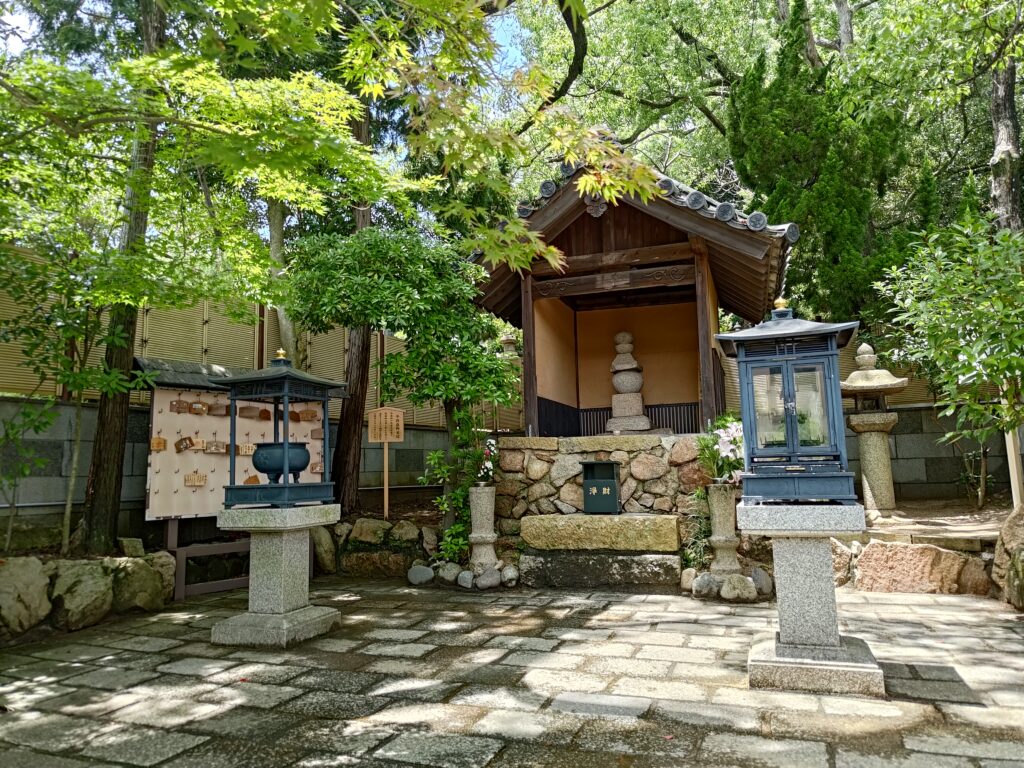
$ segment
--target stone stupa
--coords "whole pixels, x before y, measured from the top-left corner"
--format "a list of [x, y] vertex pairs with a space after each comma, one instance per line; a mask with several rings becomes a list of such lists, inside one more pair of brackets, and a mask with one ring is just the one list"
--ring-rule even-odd
[[606, 432], [645, 432], [651, 429], [650, 419], [644, 415], [643, 401], [641, 391], [643, 384], [643, 369], [633, 355], [633, 335], [628, 332], [620, 332], [614, 336], [616, 356], [611, 365], [612, 383], [616, 393], [612, 397], [612, 418], [606, 423]]

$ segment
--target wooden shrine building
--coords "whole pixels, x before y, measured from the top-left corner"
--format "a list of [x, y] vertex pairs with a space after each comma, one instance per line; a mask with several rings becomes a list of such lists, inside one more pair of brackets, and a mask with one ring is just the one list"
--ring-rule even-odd
[[524, 331], [523, 370], [524, 428], [527, 436], [584, 436], [602, 434], [611, 413], [612, 388], [610, 365], [615, 355], [613, 336], [624, 330], [634, 335], [634, 355], [643, 368], [643, 408], [653, 427], [679, 434], [696, 432], [725, 409], [721, 352], [715, 341], [719, 307], [755, 324], [763, 318], [782, 287], [788, 252], [800, 234], [795, 224], [771, 226], [762, 212], [743, 213], [730, 203], [714, 201], [698, 191], [664, 177], [658, 183], [664, 194], [646, 203], [626, 198], [613, 207], [601, 200], [580, 198], [574, 182], [578, 171], [564, 177], [561, 183], [544, 182], [536, 205], [520, 205], [520, 213], [545, 240], [563, 252], [566, 266], [561, 273], [541, 260], [521, 276], [502, 264], [493, 269], [480, 303]]

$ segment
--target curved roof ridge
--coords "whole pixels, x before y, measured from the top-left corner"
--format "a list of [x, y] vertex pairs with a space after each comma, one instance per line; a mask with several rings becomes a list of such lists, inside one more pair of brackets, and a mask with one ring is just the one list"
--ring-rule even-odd
[[[665, 194], [663, 199], [676, 206], [690, 210], [706, 218], [714, 219], [731, 227], [761, 233], [774, 238], [783, 238], [790, 244], [796, 243], [800, 235], [799, 225], [791, 222], [787, 223], [770, 224], [765, 213], [755, 210], [747, 214], [733, 203], [714, 199], [697, 189], [655, 171], [658, 186]], [[538, 197], [530, 201], [522, 201], [517, 205], [520, 218], [528, 218], [542, 207], [583, 168], [581, 164], [573, 165], [564, 163], [560, 166], [561, 180], [546, 180], [540, 184]]]

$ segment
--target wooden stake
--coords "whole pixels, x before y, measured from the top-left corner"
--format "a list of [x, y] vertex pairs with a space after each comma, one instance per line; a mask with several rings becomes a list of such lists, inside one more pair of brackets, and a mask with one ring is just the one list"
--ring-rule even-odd
[[383, 484], [384, 506], [384, 519], [388, 521], [389, 515], [389, 453], [388, 451], [389, 443], [385, 440], [383, 443]]

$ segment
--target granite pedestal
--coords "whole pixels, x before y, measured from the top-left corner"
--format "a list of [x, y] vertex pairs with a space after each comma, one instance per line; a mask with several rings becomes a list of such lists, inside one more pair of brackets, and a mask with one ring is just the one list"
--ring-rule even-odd
[[772, 504], [749, 506], [741, 504], [737, 508], [738, 527], [744, 534], [772, 536], [779, 623], [779, 632], [756, 639], [748, 657], [749, 684], [751, 688], [768, 688], [830, 693], [843, 693], [885, 697], [883, 673], [866, 643], [859, 639], [840, 635], [833, 578], [830, 536], [863, 531], [865, 523], [864, 508], [858, 505], [800, 505]]
[[329, 631], [338, 617], [336, 609], [309, 605], [309, 528], [336, 523], [340, 517], [340, 505], [317, 505], [285, 508], [234, 507], [223, 510], [218, 517], [218, 527], [223, 530], [250, 531], [249, 608], [247, 613], [227, 619], [213, 626], [211, 636], [213, 644], [276, 647], [283, 648]]
[[863, 498], [866, 511], [869, 518], [890, 517], [896, 507], [889, 446], [889, 434], [898, 422], [898, 416], [894, 412], [852, 414], [847, 417], [847, 422], [852, 431], [858, 434]]

